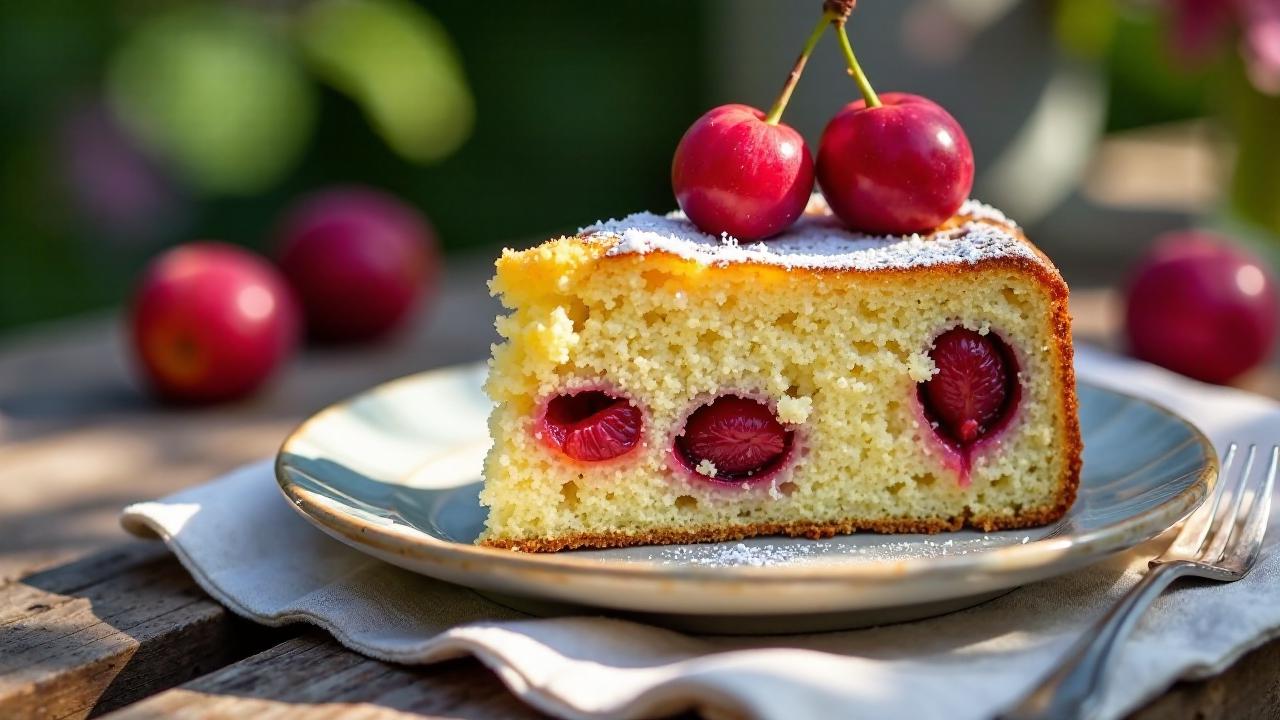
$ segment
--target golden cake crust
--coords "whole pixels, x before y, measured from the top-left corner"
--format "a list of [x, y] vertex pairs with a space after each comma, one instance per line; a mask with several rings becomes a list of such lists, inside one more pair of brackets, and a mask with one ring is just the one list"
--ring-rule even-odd
[[[481, 544], [485, 546], [529, 552], [555, 552], [572, 549], [622, 547], [642, 545], [732, 541], [760, 536], [781, 535], [819, 539], [862, 531], [890, 534], [912, 533], [929, 534], [959, 530], [968, 527], [987, 532], [1043, 526], [1060, 519], [1071, 505], [1069, 499], [1052, 507], [1026, 511], [1015, 516], [968, 517], [929, 519], [867, 520], [851, 519], [835, 522], [760, 523], [747, 525], [706, 527], [693, 530], [665, 530], [642, 533], [584, 533], [550, 538], [485, 540]], [[1069, 498], [1074, 499], [1074, 484]]]

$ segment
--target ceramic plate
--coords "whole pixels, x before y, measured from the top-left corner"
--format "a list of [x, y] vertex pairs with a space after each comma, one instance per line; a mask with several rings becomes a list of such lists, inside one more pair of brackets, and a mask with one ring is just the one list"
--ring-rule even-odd
[[1187, 515], [1203, 500], [1217, 473], [1216, 457], [1207, 439], [1186, 421], [1152, 403], [1086, 384], [1079, 386], [1084, 462], [1078, 501], [1061, 522], [1039, 529], [988, 533], [966, 531], [927, 536], [858, 534], [817, 541], [771, 537], [735, 542], [530, 554], [474, 546], [486, 513], [477, 500], [483, 456], [489, 444], [485, 419], [491, 405], [481, 390], [485, 369], [479, 365], [435, 371], [398, 380], [326, 409], [302, 425], [283, 445], [277, 464], [278, 482], [293, 507], [318, 528], [352, 547], [413, 571], [473, 588], [505, 604], [538, 614], [602, 608], [654, 622], [712, 632], [783, 632], [849, 627], [916, 618], [969, 606], [1022, 585], [1071, 571], [1158, 535]]

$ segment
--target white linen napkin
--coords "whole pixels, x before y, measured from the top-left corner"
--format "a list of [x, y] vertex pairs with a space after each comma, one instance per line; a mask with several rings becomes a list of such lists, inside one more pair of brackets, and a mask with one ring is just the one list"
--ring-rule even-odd
[[[1073, 574], [1031, 585], [972, 609], [928, 620], [856, 631], [785, 637], [696, 637], [604, 617], [536, 619], [496, 605], [465, 589], [383, 564], [324, 536], [287, 507], [274, 482], [270, 462], [261, 462], [164, 499], [130, 506], [121, 517], [125, 528], [139, 536], [160, 536], [206, 591], [237, 614], [269, 626], [301, 621], [322, 626], [345, 646], [368, 656], [404, 663], [426, 663], [472, 654], [496, 672], [513, 693], [542, 711], [570, 718], [638, 718], [697, 708], [709, 714], [764, 718], [987, 718], [1014, 702], [1057, 660], [1086, 627], [1135, 582], [1159, 548], [1148, 545]], [[1208, 676], [1224, 669], [1244, 653], [1280, 633], [1280, 553], [1268, 552], [1251, 575], [1234, 585], [1182, 584], [1156, 602], [1118, 656], [1102, 707], [1102, 717], [1114, 719], [1138, 707], [1179, 679]], [[1077, 353], [1080, 378], [1153, 399], [1199, 424], [1220, 450], [1230, 441], [1268, 446], [1280, 439], [1280, 404], [1246, 393], [1194, 383], [1161, 370], [1085, 348]], [[1280, 529], [1274, 521], [1268, 547], [1280, 546]]]

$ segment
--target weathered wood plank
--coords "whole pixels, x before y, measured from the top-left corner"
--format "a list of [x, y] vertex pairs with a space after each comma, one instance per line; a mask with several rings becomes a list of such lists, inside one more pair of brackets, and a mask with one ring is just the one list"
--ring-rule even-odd
[[34, 603], [38, 605], [47, 600], [50, 594], [66, 595], [137, 567], [146, 562], [170, 556], [162, 543], [135, 541], [116, 546], [96, 555], [41, 572], [0, 581], [0, 626], [31, 612], [47, 609], [48, 605], [32, 608], [28, 606]]
[[64, 567], [30, 576], [0, 588], [0, 717], [65, 718], [82, 717], [116, 708], [226, 665], [286, 636], [239, 620], [207, 597], [160, 543], [136, 542]]
[[473, 661], [460, 661], [419, 668], [395, 665], [359, 657], [318, 633], [311, 632], [246, 659], [112, 713], [111, 720], [137, 720], [146, 718], [177, 717], [194, 719], [252, 717], [256, 719], [299, 718], [306, 720], [361, 718], [388, 720], [412, 717], [487, 718], [532, 718], [541, 716], [508, 693], [494, 675]]
[[[175, 716], [192, 719], [233, 717], [326, 719], [350, 717], [395, 720], [407, 717], [494, 718], [536, 717], [536, 712], [518, 703], [489, 672], [470, 660], [425, 668], [405, 668], [358, 657], [313, 631], [261, 653], [111, 714], [109, 720], [135, 720]], [[1280, 715], [1280, 642], [1273, 642], [1243, 657], [1230, 671], [1206, 681], [1183, 683], [1131, 716], [1129, 720], [1165, 720], [1171, 718], [1203, 720], [1270, 720]]]
[[[313, 633], [228, 665], [283, 635], [239, 621], [205, 597], [159, 543], [134, 542], [87, 560], [35, 575], [0, 589], [0, 716], [61, 718], [93, 715], [154, 694], [152, 698], [128, 707], [122, 717], [148, 717], [174, 713], [194, 717], [243, 716], [273, 717], [305, 710], [304, 717], [365, 716], [379, 719], [414, 714], [486, 717], [532, 716], [476, 663], [456, 663], [436, 668], [406, 668], [364, 659]], [[1251, 652], [1224, 674], [1203, 682], [1183, 683], [1133, 716], [1135, 720], [1194, 717], [1206, 720], [1280, 717], [1280, 640]], [[177, 690], [159, 692], [189, 680]]]

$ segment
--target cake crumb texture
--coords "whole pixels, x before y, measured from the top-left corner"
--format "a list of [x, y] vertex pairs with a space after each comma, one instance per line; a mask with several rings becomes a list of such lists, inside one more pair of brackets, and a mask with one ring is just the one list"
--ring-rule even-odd
[[[490, 509], [481, 544], [527, 551], [737, 539], [768, 533], [818, 537], [861, 530], [881, 532], [937, 532], [969, 526], [988, 531], [1045, 524], [1061, 517], [1074, 499], [1080, 463], [1066, 285], [1048, 260], [996, 211], [970, 203], [969, 213], [940, 230], [947, 242], [975, 242], [1004, 250], [977, 254], [960, 247], [938, 262], [872, 262], [868, 257], [907, 257], [892, 244], [932, 242], [932, 238], [869, 239], [825, 228], [823, 253], [839, 262], [787, 262], [742, 256], [743, 249], [722, 239], [626, 240], [627, 227], [606, 224], [523, 251], [504, 251], [490, 288], [510, 311], [496, 323], [504, 341], [494, 347], [486, 389], [496, 404], [489, 422], [494, 445], [487, 458], [481, 502]], [[933, 338], [956, 326], [997, 334], [1013, 350], [1019, 370], [1020, 400], [1005, 430], [976, 447], [968, 473], [935, 435], [920, 408], [916, 386], [935, 372], [928, 352]], [[714, 466], [684, 471], [670, 453], [685, 420], [699, 405], [724, 394], [748, 395], [766, 401], [796, 438], [786, 466], [765, 481], [738, 483], [714, 481]], [[581, 388], [601, 389], [630, 399], [645, 416], [641, 440], [631, 452], [604, 462], [575, 462], [537, 439], [537, 412], [551, 396]], [[688, 241], [711, 249], [681, 251], [674, 244]], [[807, 222], [826, 222], [820, 207]]]

